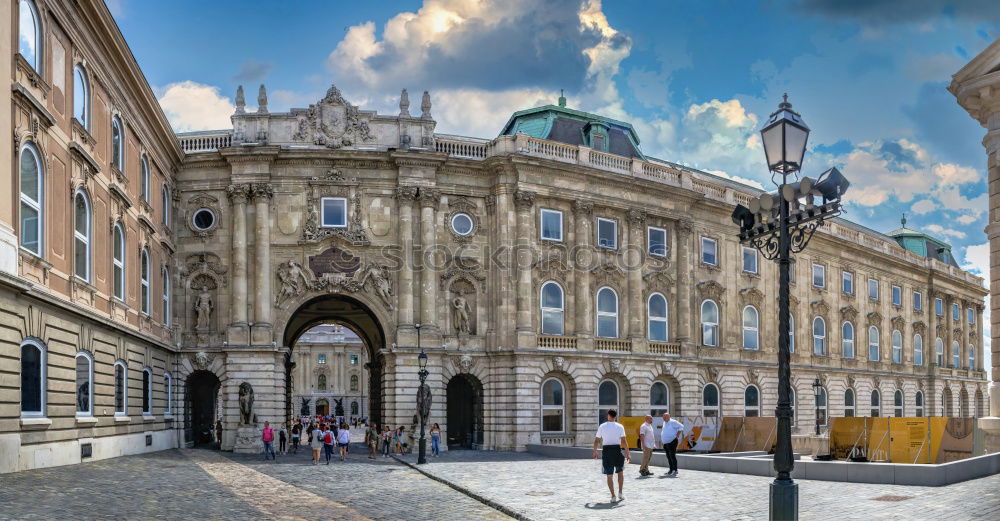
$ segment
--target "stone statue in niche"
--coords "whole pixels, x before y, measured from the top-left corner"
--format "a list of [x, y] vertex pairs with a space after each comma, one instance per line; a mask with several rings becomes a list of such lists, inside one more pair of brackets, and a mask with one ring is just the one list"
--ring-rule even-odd
[[239, 398], [240, 420], [240, 425], [253, 425], [255, 422], [253, 416], [254, 394], [252, 387], [248, 382], [242, 382], [239, 387]]
[[310, 200], [308, 216], [303, 228], [304, 238], [307, 240], [313, 240], [318, 232], [319, 228], [319, 216], [315, 205]]
[[454, 317], [454, 327], [459, 334], [469, 334], [471, 330], [470, 319], [471, 309], [466, 299], [463, 296], [459, 295], [452, 298], [452, 305]]
[[210, 320], [211, 314], [214, 308], [214, 304], [210, 293], [207, 286], [202, 286], [194, 307], [196, 315], [196, 330], [207, 330], [210, 326]]
[[474, 322], [475, 312], [475, 299], [476, 291], [473, 285], [464, 279], [457, 279], [451, 285], [450, 290], [449, 305], [451, 312], [451, 324], [456, 334], [461, 335], [475, 334], [475, 326]]

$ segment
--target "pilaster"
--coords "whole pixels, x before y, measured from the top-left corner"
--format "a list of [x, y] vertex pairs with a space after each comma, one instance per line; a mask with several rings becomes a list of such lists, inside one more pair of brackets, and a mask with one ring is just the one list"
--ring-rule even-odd
[[271, 344], [273, 337], [273, 329], [271, 313], [273, 303], [271, 295], [270, 220], [270, 203], [273, 196], [273, 186], [268, 183], [254, 183], [249, 190], [255, 206], [255, 281], [254, 322], [252, 326], [252, 344], [257, 345]]

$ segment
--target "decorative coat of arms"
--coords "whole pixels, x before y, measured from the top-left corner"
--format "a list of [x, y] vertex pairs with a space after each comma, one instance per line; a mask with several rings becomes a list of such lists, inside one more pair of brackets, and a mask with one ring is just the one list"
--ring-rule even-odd
[[324, 98], [307, 109], [297, 113], [297, 129], [293, 137], [294, 141], [304, 141], [334, 149], [345, 147], [374, 140], [374, 136], [369, 125], [368, 117], [361, 112], [358, 107], [352, 105], [345, 100], [336, 86], [331, 85]]

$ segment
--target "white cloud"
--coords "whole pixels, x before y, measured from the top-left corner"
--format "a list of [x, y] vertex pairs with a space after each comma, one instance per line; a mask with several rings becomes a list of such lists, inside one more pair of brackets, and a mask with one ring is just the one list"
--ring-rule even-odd
[[190, 81], [175, 82], [156, 90], [162, 93], [158, 100], [172, 126], [176, 132], [182, 132], [231, 128], [230, 116], [234, 113], [235, 108], [229, 97], [220, 96], [219, 88]]
[[[964, 261], [962, 268], [973, 272], [984, 278], [984, 285], [988, 288], [990, 284], [990, 246], [988, 242], [967, 246], [964, 252]], [[991, 314], [990, 297], [987, 295], [982, 319], [983, 325], [984, 367], [987, 373], [987, 379], [991, 381]]]
[[929, 199], [923, 199], [918, 201], [911, 206], [911, 210], [914, 214], [919, 215], [929, 213], [933, 211], [938, 208], [938, 205], [933, 201]]
[[962, 239], [966, 237], [966, 233], [961, 231], [943, 227], [937, 224], [931, 224], [924, 227], [927, 231], [935, 235], [940, 236], [946, 236], [953, 237], [958, 239]]
[[978, 216], [970, 215], [962, 215], [956, 218], [957, 222], [964, 225], [968, 225], [973, 223], [978, 220]]

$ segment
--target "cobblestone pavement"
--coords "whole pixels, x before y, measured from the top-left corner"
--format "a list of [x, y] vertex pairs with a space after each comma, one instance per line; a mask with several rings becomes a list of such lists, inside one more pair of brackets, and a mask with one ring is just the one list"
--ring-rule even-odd
[[[679, 478], [664, 478], [666, 468], [650, 466], [656, 476], [639, 478], [637, 464], [626, 465], [624, 494], [627, 500], [612, 504], [600, 467], [600, 460], [558, 459], [523, 453], [472, 451], [449, 451], [419, 468], [436, 478], [455, 484], [481, 498], [503, 505], [519, 517], [536, 521], [665, 519], [688, 520], [737, 520], [766, 519], [770, 478], [755, 476], [681, 470]], [[1000, 474], [944, 487], [918, 487], [795, 480], [799, 485], [800, 519], [842, 520], [846, 519], [869, 520], [903, 519], [908, 520], [1000, 520]], [[412, 464], [417, 458], [408, 454], [403, 460]]]

